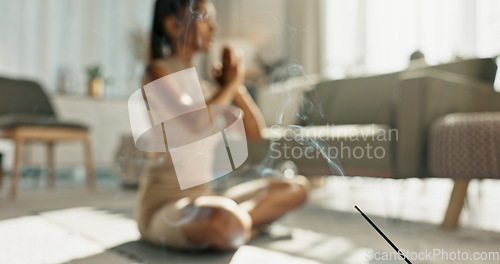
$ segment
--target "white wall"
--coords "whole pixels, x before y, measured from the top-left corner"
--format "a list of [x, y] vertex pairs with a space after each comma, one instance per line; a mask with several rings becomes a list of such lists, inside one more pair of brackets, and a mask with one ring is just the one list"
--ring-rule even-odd
[[287, 30], [286, 23], [286, 0], [213, 0], [217, 10], [217, 16], [218, 28], [217, 33], [219, 38], [225, 39], [230, 38], [234, 39], [236, 38], [245, 39], [254, 45], [259, 55], [270, 61], [276, 60], [287, 56], [288, 50], [288, 43], [286, 42], [287, 36], [291, 32]]
[[101, 64], [106, 77], [111, 78], [114, 82], [107, 87], [106, 95], [127, 95], [138, 87], [141, 74], [135, 72], [139, 66], [135, 65], [134, 57], [130, 45], [130, 35], [133, 30], [141, 30], [145, 36], [150, 27], [153, 0], [0, 0], [0, 76], [23, 77], [39, 80], [49, 92], [55, 92], [58, 88], [58, 74], [61, 69], [65, 69], [69, 80], [70, 92], [84, 94], [86, 87], [86, 79], [85, 70], [87, 66], [94, 64]]
[[257, 55], [267, 63], [273, 63], [282, 59], [292, 60], [302, 65], [308, 74], [319, 73], [321, 62], [319, 55], [321, 51], [320, 38], [321, 4], [323, 0], [213, 0], [218, 12], [218, 36], [222, 39], [228, 38], [232, 39], [237, 38], [248, 41], [254, 45]]

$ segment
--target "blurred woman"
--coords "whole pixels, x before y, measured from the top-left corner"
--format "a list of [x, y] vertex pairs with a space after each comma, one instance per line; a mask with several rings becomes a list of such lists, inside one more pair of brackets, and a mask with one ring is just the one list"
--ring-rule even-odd
[[[220, 195], [216, 195], [208, 183], [184, 190], [180, 190], [170, 153], [148, 153], [150, 161], [140, 185], [138, 205], [136, 211], [136, 218], [143, 240], [171, 248], [190, 250], [211, 248], [221, 250], [229, 250], [237, 248], [247, 242], [258, 233], [261, 226], [270, 223], [303, 203], [307, 199], [308, 181], [303, 177], [272, 179], [260, 179], [236, 185]], [[173, 73], [192, 67], [192, 59], [196, 53], [209, 51], [216, 30], [215, 19], [215, 8], [211, 2], [204, 0], [157, 0], [155, 5], [151, 44], [151, 61], [147, 68], [144, 79], [146, 84]], [[213, 69], [217, 85], [211, 85], [208, 81], [201, 80], [202, 91], [207, 105], [229, 105], [233, 103], [243, 111], [243, 120], [248, 140], [258, 141], [262, 139], [261, 131], [264, 126], [262, 115], [243, 84], [244, 78], [244, 70], [241, 64], [242, 56], [227, 46], [223, 51], [222, 63]], [[207, 169], [206, 174], [212, 173]]]

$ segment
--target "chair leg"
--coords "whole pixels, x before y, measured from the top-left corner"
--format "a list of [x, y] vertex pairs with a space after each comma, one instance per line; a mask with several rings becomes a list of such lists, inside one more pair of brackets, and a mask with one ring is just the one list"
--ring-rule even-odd
[[443, 221], [441, 226], [444, 228], [453, 229], [457, 228], [458, 224], [459, 217], [464, 204], [468, 186], [469, 184], [469, 180], [455, 180], [454, 186], [451, 195], [447, 210]]
[[87, 187], [89, 191], [94, 191], [95, 189], [95, 176], [92, 158], [91, 145], [89, 138], [88, 137], [84, 139], [84, 146], [86, 169], [87, 177], [86, 179], [87, 183]]
[[1, 152], [0, 155], [0, 190], [3, 186], [3, 156]]
[[17, 197], [20, 174], [20, 167], [22, 158], [22, 154], [23, 140], [19, 139], [15, 139], [15, 151], [14, 164], [12, 170], [11, 178], [10, 197], [13, 199]]
[[54, 158], [54, 142], [48, 142], [47, 145], [47, 186], [50, 188], [54, 188], [55, 182], [55, 177]]

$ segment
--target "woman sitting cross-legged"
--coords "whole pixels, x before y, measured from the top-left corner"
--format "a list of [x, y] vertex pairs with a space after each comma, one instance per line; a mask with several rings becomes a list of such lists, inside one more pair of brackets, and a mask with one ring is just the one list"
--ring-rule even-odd
[[[308, 193], [308, 180], [301, 176], [289, 178], [263, 178], [243, 183], [232, 187], [222, 194], [216, 195], [208, 183], [181, 191], [170, 153], [166, 153], [148, 153], [149, 159], [146, 176], [141, 179], [136, 217], [140, 233], [145, 241], [175, 249], [192, 250], [210, 248], [221, 250], [235, 249], [249, 241], [259, 230], [262, 225], [271, 223], [293, 209], [304, 203]], [[192, 57], [199, 52], [208, 52], [215, 32], [215, 9], [212, 3], [207, 0], [157, 0], [155, 5], [151, 47], [151, 60], [147, 68], [144, 79], [146, 84], [173, 73], [192, 67]], [[201, 88], [207, 105], [235, 105], [242, 110], [245, 131], [248, 141], [262, 141], [261, 130], [265, 124], [258, 108], [243, 85], [244, 71], [241, 65], [241, 55], [229, 48], [224, 48], [223, 64], [215, 69], [217, 86], [201, 79]], [[195, 164], [201, 168], [211, 166], [206, 164]], [[202, 173], [210, 174], [210, 170]]]

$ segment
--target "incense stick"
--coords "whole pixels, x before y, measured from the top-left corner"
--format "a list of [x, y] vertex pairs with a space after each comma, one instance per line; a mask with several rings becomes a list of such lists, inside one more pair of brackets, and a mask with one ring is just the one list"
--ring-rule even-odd
[[401, 251], [383, 232], [371, 221], [369, 217], [364, 214], [357, 206], [354, 206], [357, 211], [365, 218], [376, 231], [388, 242], [391, 246], [408, 264], [412, 264], [410, 261]]

